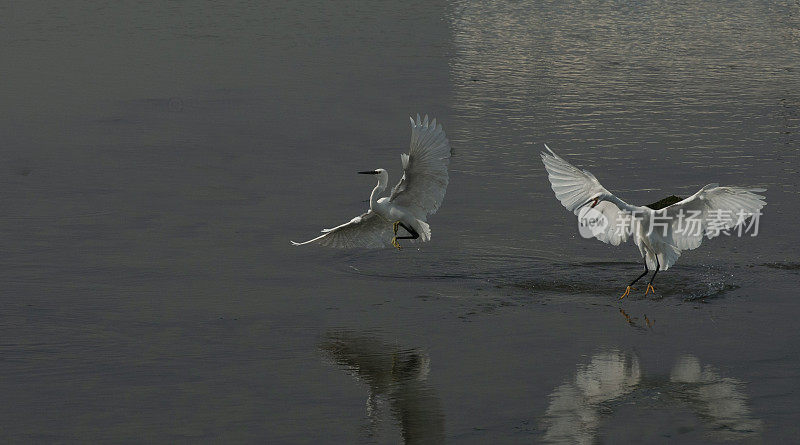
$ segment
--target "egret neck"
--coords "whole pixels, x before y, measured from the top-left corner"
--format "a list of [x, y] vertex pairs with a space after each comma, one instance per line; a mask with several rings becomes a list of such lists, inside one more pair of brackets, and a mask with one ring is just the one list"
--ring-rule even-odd
[[378, 199], [380, 194], [386, 189], [388, 182], [388, 175], [385, 171], [381, 171], [378, 175], [378, 182], [372, 192], [370, 196], [370, 209], [375, 210]]
[[634, 214], [638, 211], [641, 211], [641, 207], [628, 204], [616, 196], [612, 195], [604, 196], [604, 200], [607, 200], [613, 203], [621, 210]]

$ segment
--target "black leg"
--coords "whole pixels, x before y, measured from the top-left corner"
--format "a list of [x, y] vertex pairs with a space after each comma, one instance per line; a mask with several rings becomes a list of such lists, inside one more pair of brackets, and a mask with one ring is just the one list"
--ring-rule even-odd
[[644, 265], [645, 269], [643, 273], [640, 275], [634, 280], [630, 283], [630, 286], [632, 286], [649, 272], [649, 270], [647, 266], [646, 258], [645, 257]]
[[660, 264], [659, 263], [658, 258], [656, 255], [656, 260], [657, 266], [653, 276], [652, 276], [650, 281], [649, 281], [647, 289], [645, 295], [646, 295], [652, 290], [654, 294], [655, 293], [654, 286], [653, 288], [652, 283], [654, 279], [660, 268]]
[[411, 236], [396, 237], [396, 239], [415, 239], [419, 238], [419, 234], [412, 228], [400, 222], [400, 226], [404, 228]]
[[646, 256], [644, 262], [645, 271], [629, 284], [621, 297], [619, 298], [620, 300], [624, 298], [630, 294], [630, 291], [633, 285], [643, 277], [649, 272], [647, 265]]
[[658, 257], [656, 255], [656, 260], [657, 266], [653, 276], [651, 278], [649, 285], [652, 285], [656, 275], [660, 269], [660, 265], [658, 261]]

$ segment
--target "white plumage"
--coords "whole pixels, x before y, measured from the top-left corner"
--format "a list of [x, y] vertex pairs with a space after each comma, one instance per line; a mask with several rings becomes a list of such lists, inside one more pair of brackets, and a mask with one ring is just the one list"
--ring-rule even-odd
[[[680, 200], [662, 208], [653, 208], [628, 204], [606, 190], [590, 172], [578, 169], [557, 155], [545, 145], [546, 151], [541, 154], [554, 193], [563, 206], [577, 215], [585, 211], [588, 204], [606, 218], [607, 224], [591, 232], [598, 240], [617, 246], [632, 236], [645, 262], [645, 274], [649, 269], [666, 270], [675, 263], [683, 250], [691, 250], [700, 246], [703, 236], [712, 238], [722, 231], [735, 228], [760, 212], [766, 204], [764, 196], [756, 194], [767, 190], [759, 188], [721, 187], [716, 184], [709, 184], [690, 197]], [[625, 297], [640, 275], [626, 290]], [[682, 227], [681, 224], [691, 224], [691, 227]], [[653, 288], [649, 283], [647, 293]], [[630, 227], [629, 231], [620, 228]]]
[[[399, 249], [398, 239], [419, 239], [427, 242], [431, 236], [430, 226], [426, 222], [427, 216], [436, 212], [443, 201], [449, 180], [447, 168], [451, 154], [451, 147], [441, 125], [436, 123], [436, 119], [429, 121], [427, 114], [422, 120], [417, 114], [416, 120], [411, 118], [412, 135], [409, 154], [401, 154], [403, 176], [388, 197], [377, 198], [386, 189], [388, 182], [388, 173], [383, 169], [359, 173], [372, 174], [378, 176], [378, 182], [370, 197], [370, 209], [365, 213], [340, 226], [323, 230], [324, 234], [308, 241], [300, 243], [292, 241], [293, 245], [315, 244], [338, 248], [379, 248], [393, 245]], [[408, 237], [397, 237], [397, 227], [403, 227], [412, 235]]]

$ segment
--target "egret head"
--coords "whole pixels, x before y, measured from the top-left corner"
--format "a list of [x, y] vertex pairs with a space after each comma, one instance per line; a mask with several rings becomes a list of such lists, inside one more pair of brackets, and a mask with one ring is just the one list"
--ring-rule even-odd
[[384, 184], [388, 184], [388, 172], [384, 169], [380, 168], [375, 170], [367, 171], [361, 171], [357, 173], [362, 174], [374, 175], [378, 177], [379, 183]]
[[603, 201], [608, 200], [608, 195], [606, 194], [598, 194], [583, 204], [583, 206], [590, 205], [590, 209], [596, 207], [599, 203]]
[[599, 194], [598, 196], [592, 198], [582, 205], [581, 207], [583, 207], [590, 204], [590, 208], [594, 208], [597, 204], [598, 205], [602, 198]]

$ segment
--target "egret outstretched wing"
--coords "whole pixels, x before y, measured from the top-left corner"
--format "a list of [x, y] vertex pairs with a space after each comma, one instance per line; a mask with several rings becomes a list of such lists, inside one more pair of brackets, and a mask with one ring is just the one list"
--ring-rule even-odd
[[441, 125], [436, 123], [436, 119], [429, 123], [427, 114], [422, 121], [418, 114], [416, 121], [411, 117], [412, 134], [409, 154], [401, 154], [404, 172], [400, 181], [394, 188], [390, 196], [390, 201], [402, 206], [414, 213], [417, 218], [424, 220], [428, 214], [432, 214], [436, 212], [442, 203], [449, 180], [447, 168], [451, 154], [451, 147]]
[[[610, 192], [601, 185], [594, 175], [587, 171], [578, 169], [557, 155], [545, 145], [548, 152], [542, 152], [541, 156], [549, 177], [552, 188], [557, 198], [565, 208], [578, 215], [588, 201], [602, 194], [610, 194]], [[606, 216], [608, 223], [603, 231], [593, 231], [596, 238], [606, 243], [617, 245], [627, 240], [628, 234], [626, 230], [619, 230], [625, 223], [625, 214], [614, 203], [607, 201], [601, 201], [593, 208]]]
[[324, 234], [318, 237], [305, 242], [299, 243], [292, 241], [292, 245], [317, 244], [328, 247], [341, 248], [381, 248], [391, 245], [391, 240], [393, 235], [392, 224], [371, 210], [355, 218], [349, 222], [333, 228], [323, 230]]
[[666, 230], [659, 230], [657, 224], [654, 231], [657, 235], [661, 235], [665, 241], [680, 250], [691, 250], [700, 246], [703, 236], [710, 238], [719, 235], [720, 231], [735, 228], [759, 213], [766, 204], [764, 196], [756, 194], [767, 190], [760, 188], [720, 187], [716, 184], [709, 184], [693, 195], [681, 201], [656, 212], [656, 217], [665, 217], [667, 223]]

